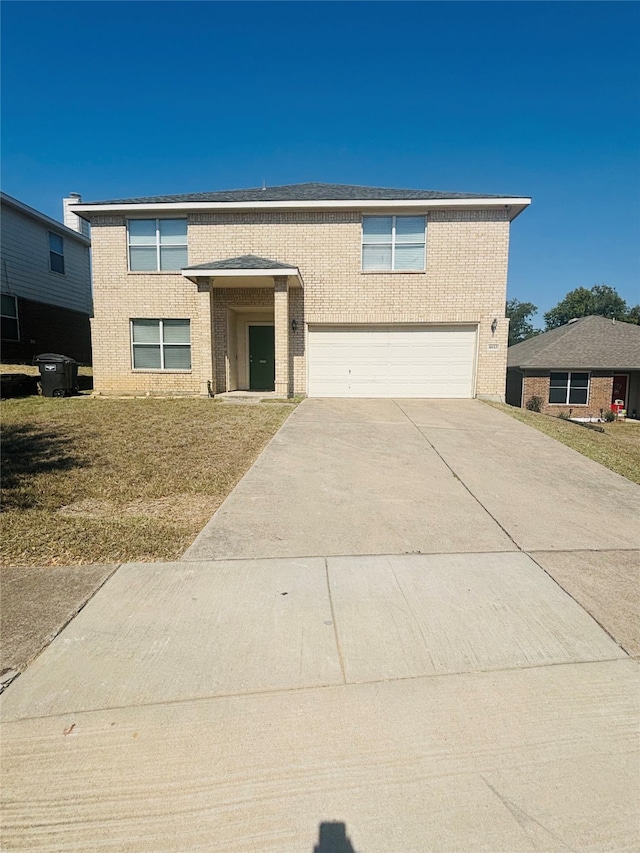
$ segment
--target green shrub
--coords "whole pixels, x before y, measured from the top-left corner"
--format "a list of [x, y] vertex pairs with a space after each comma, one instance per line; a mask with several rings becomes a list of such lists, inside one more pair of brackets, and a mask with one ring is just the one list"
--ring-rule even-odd
[[604, 421], [609, 423], [615, 421], [616, 419], [616, 415], [613, 411], [609, 410], [604, 413], [603, 417]]
[[543, 403], [543, 399], [539, 396], [532, 396], [526, 403], [527, 410], [540, 413], [542, 410]]

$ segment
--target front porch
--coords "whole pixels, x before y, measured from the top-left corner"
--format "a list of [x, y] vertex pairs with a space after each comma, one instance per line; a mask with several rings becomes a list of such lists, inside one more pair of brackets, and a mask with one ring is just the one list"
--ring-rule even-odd
[[290, 399], [284, 396], [277, 395], [275, 391], [265, 392], [234, 390], [236, 391], [223, 392], [215, 395], [215, 400], [225, 403], [255, 405], [263, 402], [278, 401], [285, 401]]
[[218, 395], [239, 392], [255, 392], [263, 396], [267, 393], [282, 399], [296, 394], [294, 361], [304, 353], [302, 280], [298, 268], [273, 260], [247, 255], [182, 269], [182, 275], [197, 285], [200, 305], [200, 340], [197, 345], [207, 368], [203, 376], [201, 393]]

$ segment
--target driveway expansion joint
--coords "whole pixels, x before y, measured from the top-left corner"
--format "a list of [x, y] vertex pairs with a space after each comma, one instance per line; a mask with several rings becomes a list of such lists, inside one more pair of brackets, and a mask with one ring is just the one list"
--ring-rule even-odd
[[343, 683], [347, 683], [345, 664], [339, 636], [337, 623], [331, 589], [329, 574], [328, 559], [324, 557], [324, 564], [328, 598], [330, 607], [333, 630], [337, 654], [339, 660]]
[[518, 544], [508, 531], [488, 509], [484, 505], [481, 501], [467, 485], [462, 478], [446, 460], [438, 450], [427, 437], [423, 431], [402, 408], [398, 402], [394, 399], [394, 403], [414, 427], [455, 478], [481, 508], [494, 522], [502, 531], [514, 545], [518, 551], [523, 551], [522, 547]]
[[118, 705], [110, 705], [11, 718], [0, 718], [2, 726], [12, 725], [39, 720], [64, 719], [94, 714], [116, 712], [145, 708], [154, 708], [169, 707], [198, 703], [250, 699], [273, 696], [302, 694], [308, 692], [355, 688], [360, 686], [394, 684], [440, 679], [452, 679], [466, 677], [479, 678], [496, 674], [549, 669], [560, 667], [588, 666], [637, 662], [635, 658], [623, 657], [601, 658], [548, 662], [516, 666], [509, 666], [481, 669], [471, 669], [452, 672], [444, 672], [369, 679], [354, 679], [341, 682], [299, 686], [288, 688], [260, 689], [243, 692], [232, 692], [207, 695], [196, 695], [179, 698]]

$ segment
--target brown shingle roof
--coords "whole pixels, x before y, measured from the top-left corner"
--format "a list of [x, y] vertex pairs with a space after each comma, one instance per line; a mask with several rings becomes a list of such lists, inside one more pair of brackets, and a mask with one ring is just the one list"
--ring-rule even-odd
[[508, 367], [556, 369], [595, 369], [640, 370], [640, 326], [622, 322], [599, 316], [589, 316], [581, 318], [510, 347], [508, 351]]

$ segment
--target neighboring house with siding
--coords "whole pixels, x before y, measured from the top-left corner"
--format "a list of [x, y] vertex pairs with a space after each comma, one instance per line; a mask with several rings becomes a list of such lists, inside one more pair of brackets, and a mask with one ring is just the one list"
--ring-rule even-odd
[[1, 215], [0, 272], [1, 296], [1, 354], [3, 362], [30, 362], [34, 354], [46, 352], [59, 352], [86, 364], [91, 362], [90, 317], [92, 309], [89, 230], [87, 224], [70, 211], [70, 204], [81, 200], [77, 194], [63, 200], [65, 225], [47, 216], [4, 193], [0, 193]]
[[362, 397], [481, 397], [504, 399], [508, 326], [505, 310], [510, 222], [531, 203], [529, 198], [311, 183], [256, 189], [79, 203], [71, 209], [91, 223], [94, 291], [93, 345], [95, 390], [107, 394], [205, 394], [241, 390], [274, 391], [279, 395]]
[[600, 419], [618, 400], [631, 417], [640, 416], [640, 326], [597, 316], [590, 316], [578, 319], [510, 347], [508, 351], [507, 389], [506, 402], [514, 406], [525, 407], [532, 397], [539, 397], [542, 402], [541, 412], [551, 415], [566, 415], [576, 419]]

